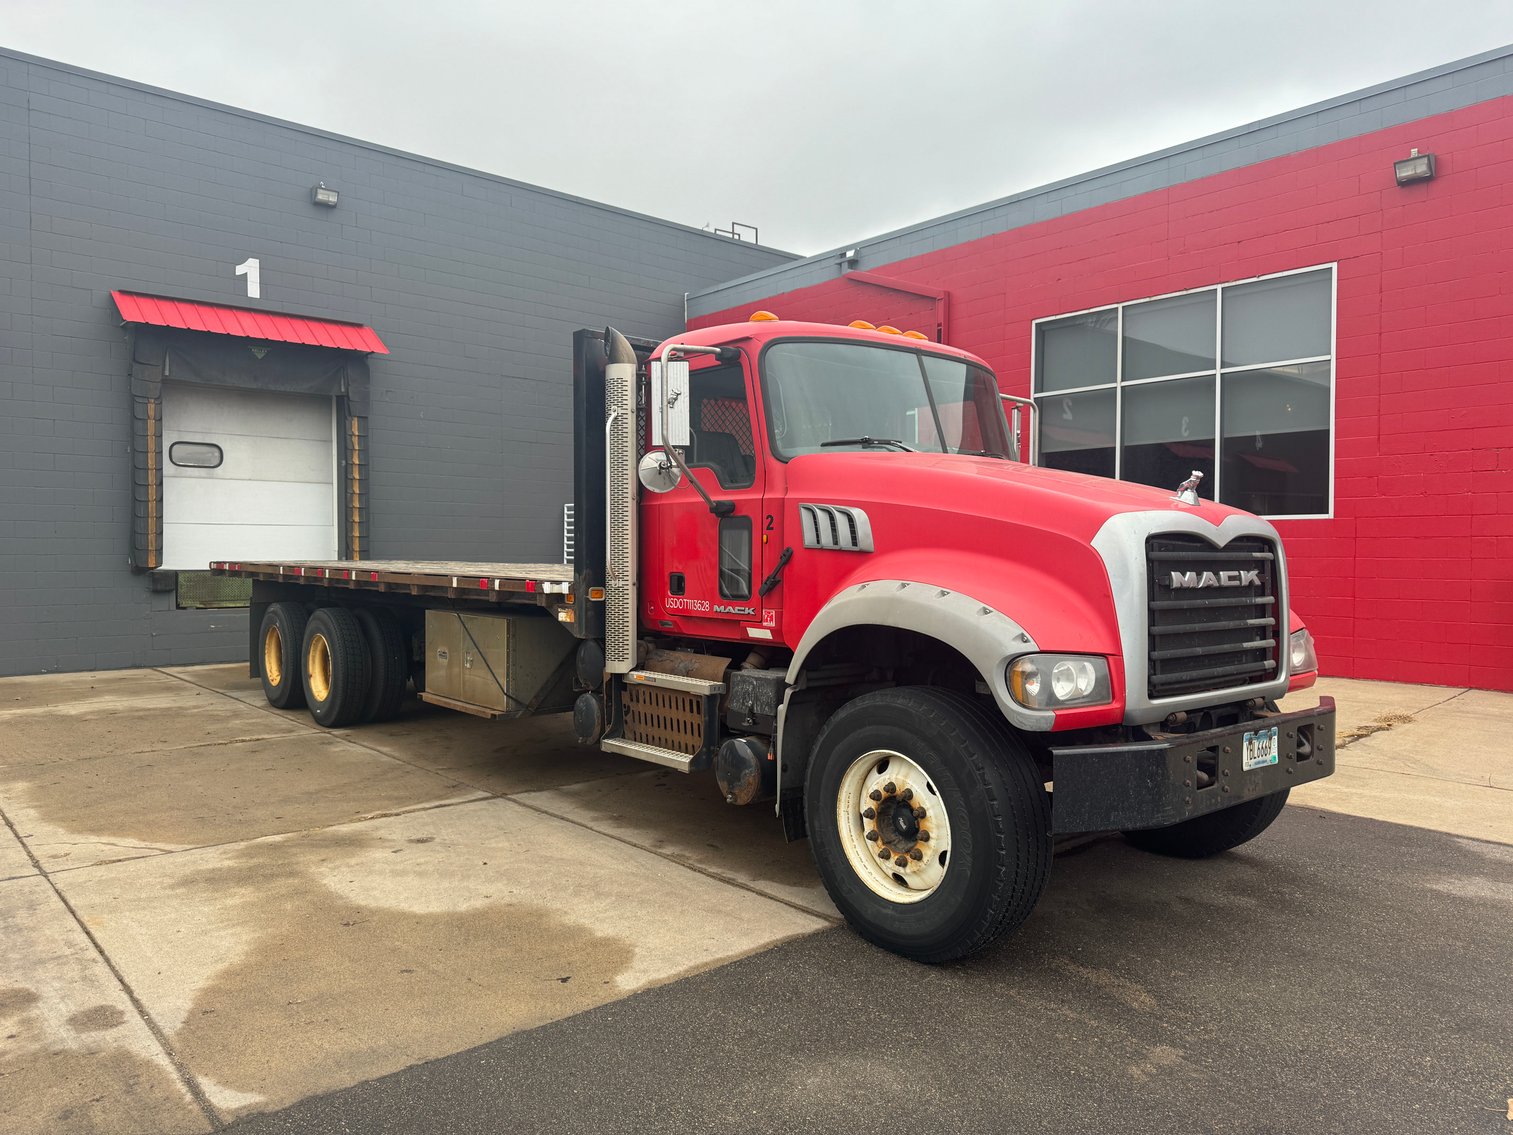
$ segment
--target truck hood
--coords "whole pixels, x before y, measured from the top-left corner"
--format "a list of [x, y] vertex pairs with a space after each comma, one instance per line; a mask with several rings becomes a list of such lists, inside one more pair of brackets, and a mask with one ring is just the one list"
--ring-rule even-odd
[[1246, 513], [1206, 500], [1194, 507], [1174, 500], [1176, 485], [1164, 489], [982, 457], [877, 450], [804, 455], [788, 461], [787, 492], [830, 503], [890, 502], [895, 505], [953, 513], [959, 518], [972, 517], [1053, 531], [1087, 545], [1110, 517], [1121, 513], [1167, 511], [1205, 520], [1217, 528], [1226, 518]]
[[[817, 610], [842, 589], [877, 580], [918, 582], [968, 595], [1019, 622], [1040, 650], [1123, 654], [1114, 595], [1116, 584], [1128, 590], [1143, 573], [1143, 552], [1110, 568], [1093, 541], [1112, 518], [1125, 514], [1145, 514], [1136, 528], [1215, 531], [1231, 516], [1257, 524], [1248, 514], [1207, 501], [1192, 507], [1173, 500], [1173, 491], [966, 455], [850, 451], [795, 457], [783, 470], [790, 528], [785, 538], [797, 554], [783, 584], [799, 608]], [[850, 506], [865, 511], [873, 546], [869, 555], [804, 548], [798, 511], [805, 504]]]

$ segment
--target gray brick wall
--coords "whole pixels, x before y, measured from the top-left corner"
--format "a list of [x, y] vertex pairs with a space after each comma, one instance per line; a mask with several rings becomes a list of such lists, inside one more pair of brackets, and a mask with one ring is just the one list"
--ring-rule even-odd
[[[570, 493], [571, 331], [611, 323], [634, 335], [663, 336], [683, 327], [683, 294], [786, 262], [789, 255], [561, 194], [29, 57], [0, 51], [0, 674], [223, 660], [243, 655], [244, 616], [225, 612], [181, 612], [127, 568], [130, 499], [128, 343], [108, 293], [125, 289], [373, 324], [393, 353], [372, 359], [370, 546], [374, 557], [547, 560], [560, 556], [560, 506]], [[252, 255], [261, 260], [262, 298], [250, 301], [233, 267]], [[318, 180], [341, 192], [336, 210], [312, 206], [308, 194]]]

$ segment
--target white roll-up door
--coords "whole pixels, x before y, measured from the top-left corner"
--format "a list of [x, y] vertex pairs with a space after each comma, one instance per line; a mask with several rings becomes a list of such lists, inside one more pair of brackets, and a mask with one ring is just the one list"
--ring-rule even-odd
[[163, 391], [164, 569], [204, 570], [212, 559], [334, 559], [337, 555], [334, 403], [330, 398], [164, 382]]

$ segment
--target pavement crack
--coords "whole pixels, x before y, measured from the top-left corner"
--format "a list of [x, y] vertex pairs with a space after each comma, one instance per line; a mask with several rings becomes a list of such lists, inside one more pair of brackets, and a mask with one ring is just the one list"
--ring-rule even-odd
[[201, 1111], [213, 1130], [223, 1129], [226, 1125], [209, 1100], [199, 1082], [172, 1045], [167, 1035], [152, 1016], [122, 972], [66, 896], [23, 839], [8, 815], [0, 808], [0, 819], [25, 852], [34, 866], [112, 976], [158, 1045], [188, 1094]]
[[1388, 731], [1398, 726], [1414, 723], [1420, 715], [1448, 704], [1470, 692], [1469, 688], [1457, 689], [1441, 700], [1409, 713], [1389, 711], [1381, 714], [1373, 721], [1347, 730], [1337, 739], [1336, 750], [1347, 748], [1357, 742], [1373, 735]]
[[552, 811], [534, 803], [529, 803], [519, 798], [499, 796], [513, 804], [553, 819], [568, 823], [598, 835], [650, 854], [675, 865], [706, 877], [723, 885], [734, 887], [773, 902], [779, 903], [805, 915], [833, 925], [839, 925], [843, 920], [837, 915], [825, 914], [794, 901], [762, 890], [735, 877], [706, 868], [694, 862], [678, 858], [658, 849], [617, 834], [597, 828], [578, 819]]

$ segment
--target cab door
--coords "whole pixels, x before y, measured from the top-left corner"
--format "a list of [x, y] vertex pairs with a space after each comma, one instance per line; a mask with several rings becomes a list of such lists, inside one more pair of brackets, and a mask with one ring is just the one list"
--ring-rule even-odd
[[764, 471], [757, 447], [750, 380], [741, 363], [721, 363], [710, 357], [691, 362], [689, 381], [690, 444], [681, 451], [692, 475], [715, 502], [730, 502], [729, 514], [717, 517], [687, 478], [664, 494], [642, 490], [641, 579], [642, 622], [653, 632], [742, 641], [770, 638], [772, 622], [764, 618], [761, 582]]

